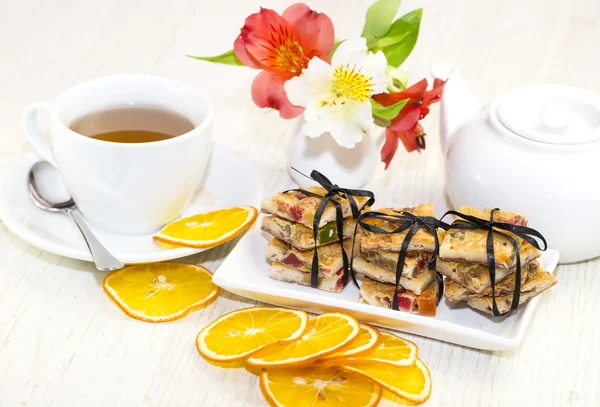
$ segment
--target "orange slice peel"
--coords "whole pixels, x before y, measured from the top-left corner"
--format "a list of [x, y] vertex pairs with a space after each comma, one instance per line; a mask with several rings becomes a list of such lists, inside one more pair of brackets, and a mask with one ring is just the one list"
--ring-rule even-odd
[[254, 353], [270, 345], [290, 342], [296, 340], [305, 332], [309, 318], [307, 312], [280, 308], [256, 307], [252, 307], [233, 311], [218, 318], [200, 331], [196, 339], [196, 348], [204, 358], [216, 362], [232, 362], [244, 360]]
[[180, 247], [203, 248], [211, 248], [227, 242], [235, 238], [248, 228], [256, 221], [258, 214], [258, 210], [251, 206], [242, 206], [202, 213], [187, 217], [178, 219], [168, 224], [157, 234], [152, 239]]
[[316, 406], [373, 407], [379, 403], [382, 393], [382, 388], [371, 380], [361, 375], [350, 372], [343, 371], [336, 367], [308, 367], [303, 368], [277, 369], [263, 369], [260, 375], [260, 388], [269, 405], [275, 407], [302, 406]]
[[414, 403], [423, 403], [430, 397], [432, 385], [431, 382], [430, 372], [421, 360], [417, 359], [414, 365], [410, 366], [397, 366], [376, 364], [365, 362], [339, 366], [340, 369], [362, 375], [372, 380], [385, 389], [399, 397]]
[[278, 344], [264, 348], [262, 351], [248, 358], [247, 363], [253, 366], [265, 368], [300, 366], [305, 365], [339, 349], [354, 339], [359, 334], [359, 324], [353, 317], [342, 313], [330, 313], [320, 315], [310, 320], [305, 333], [295, 341], [284, 344]]
[[220, 290], [212, 281], [212, 274], [205, 268], [201, 266], [179, 263], [154, 263], [129, 266], [106, 275], [103, 281], [103, 288], [112, 301], [130, 317], [148, 322], [165, 322], [179, 319], [196, 309], [207, 305], [216, 298]]
[[357, 355], [351, 355], [340, 360], [339, 363], [347, 364], [350, 363], [377, 363], [395, 366], [410, 366], [414, 364], [417, 358], [418, 348], [414, 343], [387, 332], [381, 332], [381, 338], [377, 345]]
[[340, 358], [345, 358], [356, 357], [365, 353], [377, 345], [381, 337], [381, 333], [375, 328], [365, 324], [359, 324], [359, 334], [345, 346], [322, 358], [319, 362], [324, 361], [336, 360]]

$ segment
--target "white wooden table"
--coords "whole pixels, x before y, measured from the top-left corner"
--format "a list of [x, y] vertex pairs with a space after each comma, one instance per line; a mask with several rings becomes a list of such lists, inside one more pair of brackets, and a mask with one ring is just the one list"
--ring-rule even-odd
[[[195, 351], [194, 339], [199, 329], [222, 313], [254, 303], [226, 292], [211, 306], [176, 322], [156, 325], [129, 319], [110, 302], [100, 286], [103, 275], [90, 264], [53, 255], [23, 243], [0, 223], [0, 406], [157, 406], [264, 406], [255, 377], [242, 369], [222, 369], [204, 362]], [[98, 76], [119, 73], [148, 73], [174, 77], [203, 89], [216, 103], [214, 140], [232, 147], [249, 159], [261, 174], [267, 194], [289, 186], [285, 152], [293, 123], [280, 120], [276, 114], [261, 112], [252, 104], [249, 91], [254, 70], [219, 66], [186, 59], [183, 54], [214, 54], [229, 49], [245, 17], [262, 5], [282, 11], [292, 0], [191, 0], [15, 1], [1, 0], [0, 17], [0, 168], [3, 172], [26, 148], [19, 118], [25, 105], [37, 99], [51, 99], [69, 85]], [[501, 352], [478, 351], [419, 337], [406, 336], [418, 343], [421, 357], [431, 369], [434, 389], [428, 406], [600, 406], [600, 260], [558, 267], [559, 284], [542, 298], [524, 342], [517, 350]], [[598, 40], [600, 36], [600, 3], [596, 0], [507, 0], [500, 2], [473, 0], [404, 0], [403, 12], [422, 6], [425, 10], [419, 43], [404, 67], [413, 82], [427, 74], [429, 65], [440, 60], [454, 60], [484, 101], [514, 86], [537, 82], [558, 82], [600, 91]], [[407, 154], [400, 150], [390, 170], [379, 172], [372, 186], [385, 202], [400, 206], [433, 200], [439, 216], [447, 207], [444, 192], [442, 158], [437, 137], [437, 106], [426, 120], [428, 148], [423, 154]], [[369, 0], [312, 0], [308, 4], [331, 15], [339, 37], [359, 34]], [[216, 269], [229, 248], [220, 248], [188, 260]]]

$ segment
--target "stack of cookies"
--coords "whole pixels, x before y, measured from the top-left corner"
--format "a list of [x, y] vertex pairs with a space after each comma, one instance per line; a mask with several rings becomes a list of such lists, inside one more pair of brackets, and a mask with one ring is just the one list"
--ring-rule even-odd
[[[301, 191], [290, 191], [280, 193], [269, 199], [263, 201], [261, 206], [262, 212], [271, 215], [263, 217], [261, 229], [274, 237], [268, 244], [266, 256], [270, 266], [270, 277], [277, 280], [311, 286], [311, 273], [315, 244], [317, 248], [319, 263], [318, 288], [329, 292], [341, 292], [345, 285], [342, 248], [339, 243], [338, 233], [341, 233], [344, 239], [344, 248], [349, 261], [354, 253], [352, 242], [356, 221], [352, 216], [349, 200], [336, 195], [333, 199], [342, 205], [343, 218], [343, 230], [338, 232], [336, 222], [336, 211], [333, 203], [328, 203], [322, 215], [318, 227], [316, 243], [314, 238], [313, 223], [316, 211], [321, 201], [321, 197], [316, 197]], [[309, 187], [302, 190], [323, 196], [328, 192], [322, 187]], [[364, 197], [353, 197], [361, 210], [369, 199]], [[356, 239], [357, 250], [361, 239]]]
[[[493, 315], [491, 282], [487, 262], [487, 251], [486, 244], [488, 231], [483, 229], [449, 229], [440, 247], [437, 270], [445, 276], [445, 295], [450, 302], [463, 302], [476, 309]], [[556, 275], [544, 271], [537, 260], [541, 252], [532, 245], [515, 235], [503, 230], [502, 232], [510, 235], [516, 240], [521, 264], [521, 285], [519, 306], [556, 284]], [[508, 312], [511, 308], [516, 279], [516, 260], [517, 253], [508, 239], [498, 234], [494, 234], [495, 282], [496, 305], [501, 314]], [[527, 218], [521, 214], [505, 211], [494, 211], [494, 221], [522, 226], [527, 226]], [[489, 208], [482, 210], [471, 207], [459, 207], [458, 212], [481, 219], [489, 220], [491, 212]], [[455, 222], [462, 222], [459, 217]]]
[[[381, 234], [362, 230], [362, 236], [359, 255], [353, 260], [353, 269], [362, 281], [360, 292], [359, 302], [392, 309], [392, 303], [396, 289], [396, 269], [401, 247], [408, 230], [399, 233], [387, 234]], [[428, 264], [435, 250], [435, 238], [427, 230], [420, 228], [410, 242], [397, 292], [398, 298], [398, 309], [404, 311], [423, 315], [434, 316], [436, 312], [438, 293], [438, 284], [435, 270], [428, 270]], [[392, 215], [398, 215], [398, 211], [410, 212], [417, 216], [434, 216], [434, 209], [433, 204], [423, 204], [416, 207], [396, 210], [389, 208], [375, 210], [376, 212]], [[387, 231], [395, 230], [399, 225], [383, 220], [370, 218], [367, 222]], [[441, 239], [444, 232], [440, 230]]]

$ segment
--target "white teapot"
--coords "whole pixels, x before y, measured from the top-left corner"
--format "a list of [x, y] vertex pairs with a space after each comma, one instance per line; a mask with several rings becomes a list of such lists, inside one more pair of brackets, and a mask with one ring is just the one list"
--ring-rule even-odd
[[529, 225], [544, 235], [550, 248], [559, 249], [562, 263], [576, 262], [600, 256], [600, 95], [586, 90], [560, 85], [531, 85], [511, 90], [503, 94], [490, 103], [482, 104], [469, 89], [455, 67], [448, 64], [437, 64], [431, 70], [434, 77], [448, 79], [441, 99], [441, 130], [442, 150], [446, 160], [446, 189], [453, 206], [466, 205], [481, 207], [497, 207], [526, 214], [529, 219]]

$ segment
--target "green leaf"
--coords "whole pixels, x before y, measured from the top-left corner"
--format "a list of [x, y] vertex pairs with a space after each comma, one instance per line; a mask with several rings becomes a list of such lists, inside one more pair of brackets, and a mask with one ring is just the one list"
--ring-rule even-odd
[[229, 51], [217, 56], [211, 56], [207, 57], [197, 56], [185, 55], [194, 59], [207, 61], [215, 63], [230, 65], [243, 66], [244, 64], [238, 59], [233, 50]]
[[361, 36], [367, 39], [367, 42], [374, 40], [384, 35], [388, 31], [399, 8], [401, 0], [378, 0], [370, 6], [367, 12], [365, 24]]
[[374, 42], [373, 46], [370, 49], [370, 51], [375, 53], [380, 50], [382, 50], [387, 47], [399, 43], [403, 42], [410, 34], [408, 31], [397, 36], [389, 37], [383, 37]]
[[391, 125], [391, 121], [390, 120], [386, 120], [378, 117], [374, 117], [374, 124], [378, 126], [379, 127], [387, 128], [388, 127]]
[[402, 110], [409, 100], [410, 99], [406, 99], [389, 106], [383, 106], [372, 99], [370, 99], [372, 107], [372, 114], [375, 119], [377, 125], [377, 119], [380, 119], [386, 122], [388, 122], [396, 118], [400, 111]]
[[422, 14], [422, 9], [417, 9], [406, 14], [395, 21], [392, 25], [389, 30], [384, 36], [384, 38], [399, 39], [399, 40], [381, 48], [387, 59], [389, 65], [396, 67], [401, 65], [411, 53], [418, 39], [420, 25]]
[[333, 47], [332, 48], [328, 55], [329, 58], [331, 59], [339, 46], [344, 40], [342, 40], [335, 38]]

